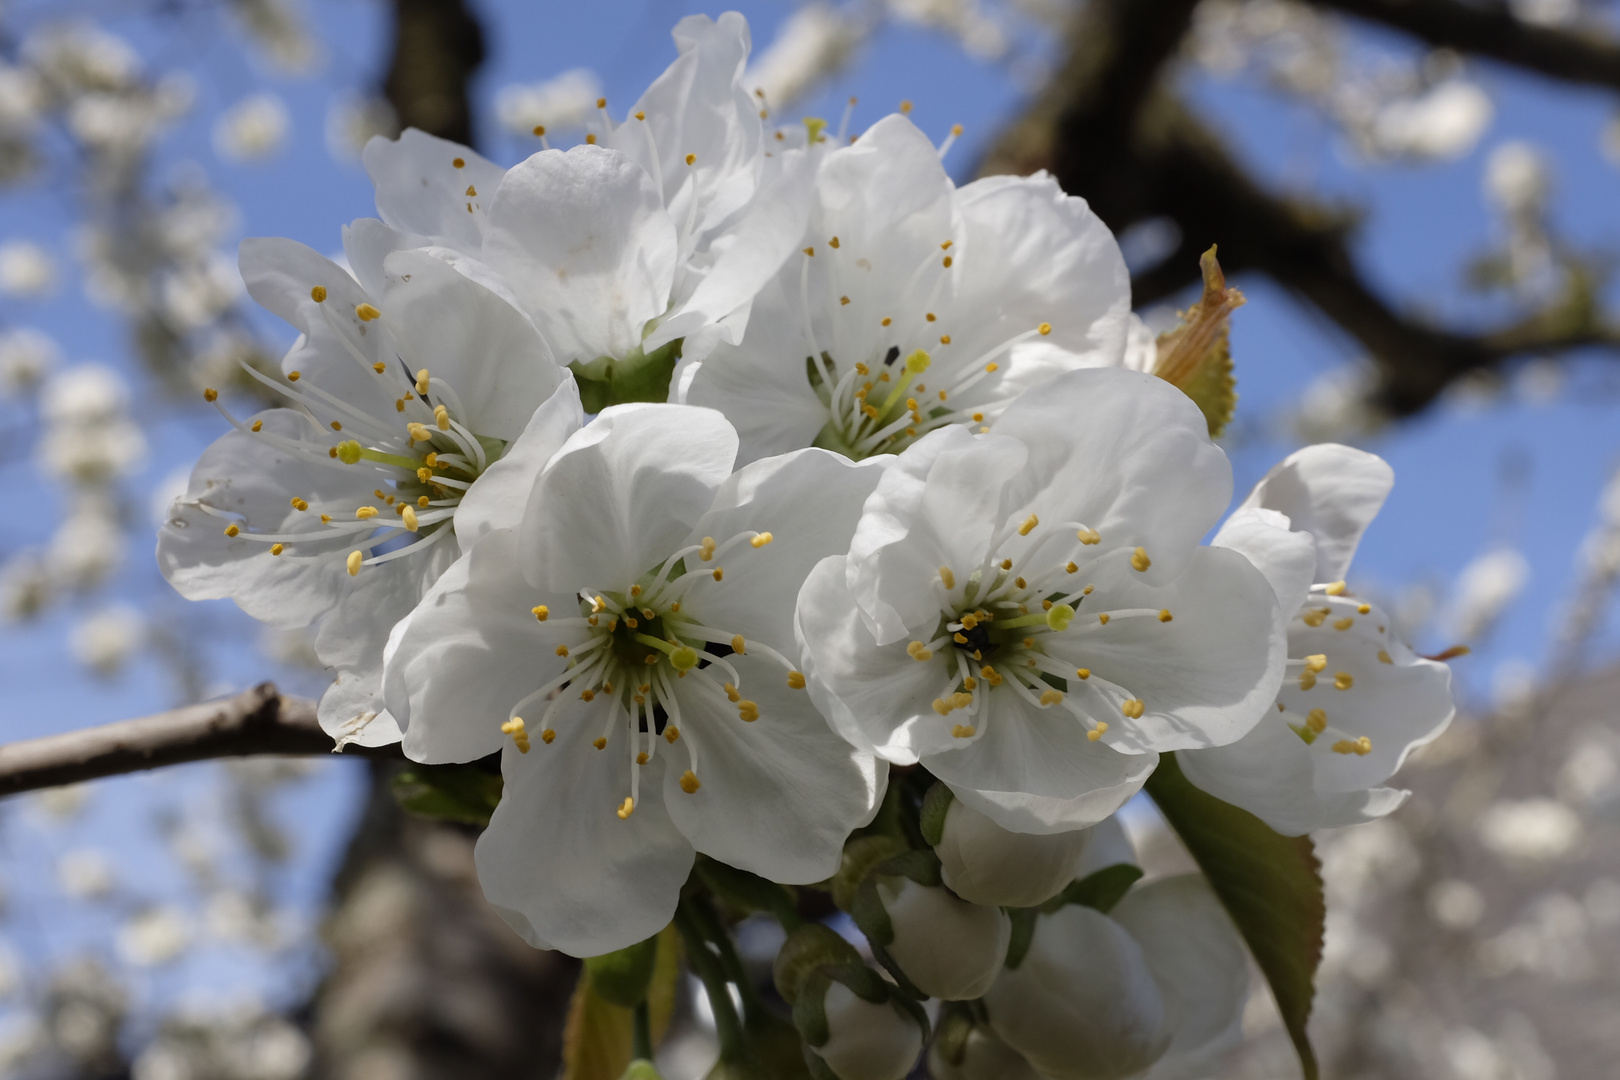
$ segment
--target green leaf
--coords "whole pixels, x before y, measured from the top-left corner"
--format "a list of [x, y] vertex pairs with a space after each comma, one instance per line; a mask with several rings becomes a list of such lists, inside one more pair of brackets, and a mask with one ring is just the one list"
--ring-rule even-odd
[[1143, 876], [1143, 871], [1133, 864], [1120, 863], [1099, 869], [1083, 879], [1074, 882], [1055, 898], [1042, 905], [1041, 910], [1047, 912], [1055, 911], [1067, 904], [1076, 904], [1093, 908], [1105, 914], [1112, 910], [1135, 882]]
[[393, 778], [391, 791], [402, 809], [420, 816], [480, 826], [486, 826], [501, 796], [503, 781], [498, 771], [492, 772], [476, 763], [441, 765], [413, 765]]
[[1306, 1032], [1314, 994], [1314, 975], [1321, 959], [1325, 911], [1320, 865], [1309, 837], [1282, 837], [1249, 813], [1213, 797], [1192, 785], [1184, 776], [1173, 753], [1165, 753], [1145, 788], [1189, 850], [1249, 947], [1272, 990], [1285, 1027], [1295, 1045], [1306, 1080], [1318, 1080], [1318, 1066]]
[[613, 1004], [632, 1009], [646, 999], [654, 972], [657, 956], [658, 937], [656, 935], [639, 943], [614, 952], [586, 959], [585, 964], [593, 989], [604, 999]]
[[[572, 999], [565, 1024], [562, 1080], [619, 1080], [633, 1061], [634, 1010], [610, 1003], [597, 989], [588, 968], [583, 969]], [[673, 1014], [680, 971], [679, 939], [673, 927], [668, 927], [656, 937], [656, 956], [647, 993], [654, 1046], [662, 1037]]]

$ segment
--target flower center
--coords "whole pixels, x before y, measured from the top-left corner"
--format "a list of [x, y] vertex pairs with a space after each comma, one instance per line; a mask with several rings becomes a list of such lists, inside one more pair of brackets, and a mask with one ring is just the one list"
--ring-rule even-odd
[[[425, 368], [411, 374], [404, 363], [369, 362], [349, 337], [344, 323], [324, 306], [326, 291], [317, 285], [311, 292], [349, 356], [396, 394], [392, 415], [379, 416], [334, 396], [291, 371], [284, 386], [243, 363], [244, 372], [288, 400], [320, 436], [342, 433], [351, 436], [323, 450], [313, 440], [265, 430], [260, 419], [244, 425], [221, 404], [214, 390], [204, 395], [236, 430], [303, 461], [326, 467], [369, 470], [376, 485], [368, 498], [306, 498], [307, 492], [289, 492], [292, 510], [318, 518], [319, 527], [285, 531], [252, 531], [235, 519], [224, 528], [227, 535], [267, 544], [272, 556], [313, 560], [342, 559], [349, 573], [420, 552], [452, 534], [452, 518], [466, 491], [505, 449], [505, 442], [473, 433], [459, 418], [465, 414], [454, 388]], [[355, 310], [360, 335], [382, 315], [374, 306], [362, 303]], [[232, 520], [237, 516], [199, 503], [207, 513]], [[339, 538], [351, 541], [348, 545], [332, 545]]]
[[[950, 567], [939, 567], [941, 615], [930, 639], [910, 641], [906, 650], [915, 662], [940, 664], [943, 682], [932, 708], [942, 717], [964, 714], [952, 721], [951, 736], [963, 740], [983, 733], [998, 695], [1016, 695], [1041, 710], [1059, 705], [1084, 724], [1090, 741], [1099, 741], [1110, 727], [1100, 716], [1119, 714], [1137, 720], [1147, 708], [1142, 699], [1085, 667], [1072, 667], [1072, 657], [1081, 653], [1081, 636], [1103, 632], [1116, 620], [1148, 617], [1167, 624], [1174, 616], [1165, 609], [1120, 609], [1082, 616], [1080, 609], [1095, 590], [1092, 584], [1079, 584], [1081, 565], [1073, 558], [1101, 541], [1098, 532], [1073, 521], [1039, 535], [1018, 560], [996, 555], [1014, 532], [1029, 537], [1040, 525], [1035, 514], [1018, 523], [1009, 523], [991, 543], [986, 561], [960, 580]], [[1137, 547], [1131, 557], [1132, 569], [1142, 573], [1152, 564], [1145, 551]]]
[[[1332, 740], [1327, 746], [1334, 754], [1364, 756], [1372, 751], [1372, 743], [1368, 736], [1355, 734], [1332, 722], [1329, 710], [1332, 701], [1312, 694], [1312, 698], [1301, 702], [1285, 683], [1285, 700], [1278, 700], [1277, 708], [1293, 731], [1309, 746], [1325, 735]], [[1291, 645], [1295, 634], [1309, 635], [1313, 644], [1320, 644], [1324, 625], [1338, 634], [1350, 630], [1360, 617], [1372, 614], [1372, 605], [1347, 597], [1344, 581], [1312, 587], [1314, 595], [1296, 615], [1291, 634]], [[1342, 692], [1353, 690], [1355, 679], [1351, 672], [1343, 670], [1329, 671], [1329, 653], [1323, 652], [1288, 661], [1288, 672], [1301, 694], [1310, 693], [1320, 685]], [[1391, 665], [1394, 661], [1386, 649], [1378, 649], [1377, 658], [1380, 663]], [[1378, 632], [1383, 635], [1387, 628], [1379, 625]]]
[[564, 669], [513, 705], [502, 728], [523, 754], [531, 749], [530, 725], [519, 713], [545, 702], [535, 729], [548, 746], [557, 736], [552, 724], [562, 706], [576, 699], [592, 704], [586, 722], [601, 725], [590, 745], [604, 751], [617, 728], [626, 731], [630, 757], [629, 795], [615, 808], [620, 819], [628, 819], [639, 800], [640, 768], [655, 759], [659, 740], [684, 747], [687, 765], [679, 784], [688, 795], [699, 791], [699, 741], [717, 733], [718, 718], [733, 713], [748, 724], [761, 718], [757, 703], [743, 697], [742, 678], [730, 656], [755, 654], [783, 665], [790, 688], [803, 689], [805, 678], [782, 654], [731, 629], [706, 624], [698, 613], [706, 590], [724, 587], [723, 556], [742, 545], [757, 550], [772, 542], [772, 533], [746, 530], [719, 544], [711, 536], [674, 552], [663, 564], [621, 589], [581, 588], [578, 617], [555, 617], [545, 604], [530, 609], [536, 619], [574, 639], [555, 646], [555, 656], [564, 659]]

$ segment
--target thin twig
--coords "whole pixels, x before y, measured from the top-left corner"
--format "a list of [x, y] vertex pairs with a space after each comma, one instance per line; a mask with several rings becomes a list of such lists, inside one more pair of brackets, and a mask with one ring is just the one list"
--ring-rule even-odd
[[[273, 683], [264, 682], [230, 699], [184, 707], [153, 715], [0, 746], [0, 797], [24, 792], [205, 759], [261, 755], [299, 756], [332, 753], [334, 740], [319, 728], [314, 702], [280, 695]], [[398, 744], [374, 748], [354, 747], [347, 753], [370, 757], [400, 757]]]

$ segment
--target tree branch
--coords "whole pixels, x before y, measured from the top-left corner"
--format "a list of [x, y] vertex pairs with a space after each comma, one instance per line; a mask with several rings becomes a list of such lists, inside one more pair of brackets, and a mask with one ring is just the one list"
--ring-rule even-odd
[[[313, 755], [333, 752], [333, 739], [319, 728], [314, 702], [281, 696], [274, 685], [266, 681], [230, 699], [185, 707], [145, 717], [0, 746], [0, 797], [40, 789], [205, 759], [259, 755]], [[351, 755], [396, 758], [401, 755], [397, 745], [373, 748], [353, 747]]]
[[1313, 0], [1318, 6], [1330, 8], [1405, 32], [1429, 44], [1494, 59], [1561, 80], [1620, 89], [1620, 43], [1597, 33], [1567, 30], [1527, 23], [1516, 17], [1507, 5], [1464, 4], [1455, 0]]

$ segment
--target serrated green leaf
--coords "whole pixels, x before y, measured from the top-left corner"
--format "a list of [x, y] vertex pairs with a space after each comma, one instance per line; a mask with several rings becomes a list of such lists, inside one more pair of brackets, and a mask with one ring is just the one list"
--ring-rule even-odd
[[[582, 970], [565, 1022], [562, 1080], [619, 1080], [633, 1061], [634, 1010], [609, 1003], [595, 988], [587, 968]], [[647, 994], [654, 1046], [662, 1037], [673, 1014], [680, 971], [679, 939], [672, 925], [658, 935], [654, 968]]]
[[1317, 1080], [1320, 1072], [1305, 1029], [1313, 1003], [1315, 973], [1321, 959], [1325, 911], [1320, 865], [1309, 836], [1290, 838], [1277, 834], [1257, 818], [1194, 787], [1181, 772], [1174, 753], [1165, 753], [1145, 788], [1184, 843], [1239, 930], [1271, 988], [1284, 1023], [1299, 1056], [1305, 1080]]
[[392, 793], [401, 807], [411, 813], [440, 820], [483, 826], [487, 825], [501, 796], [504, 781], [499, 773], [488, 771], [477, 763], [443, 765], [414, 765], [395, 776], [391, 786]]

